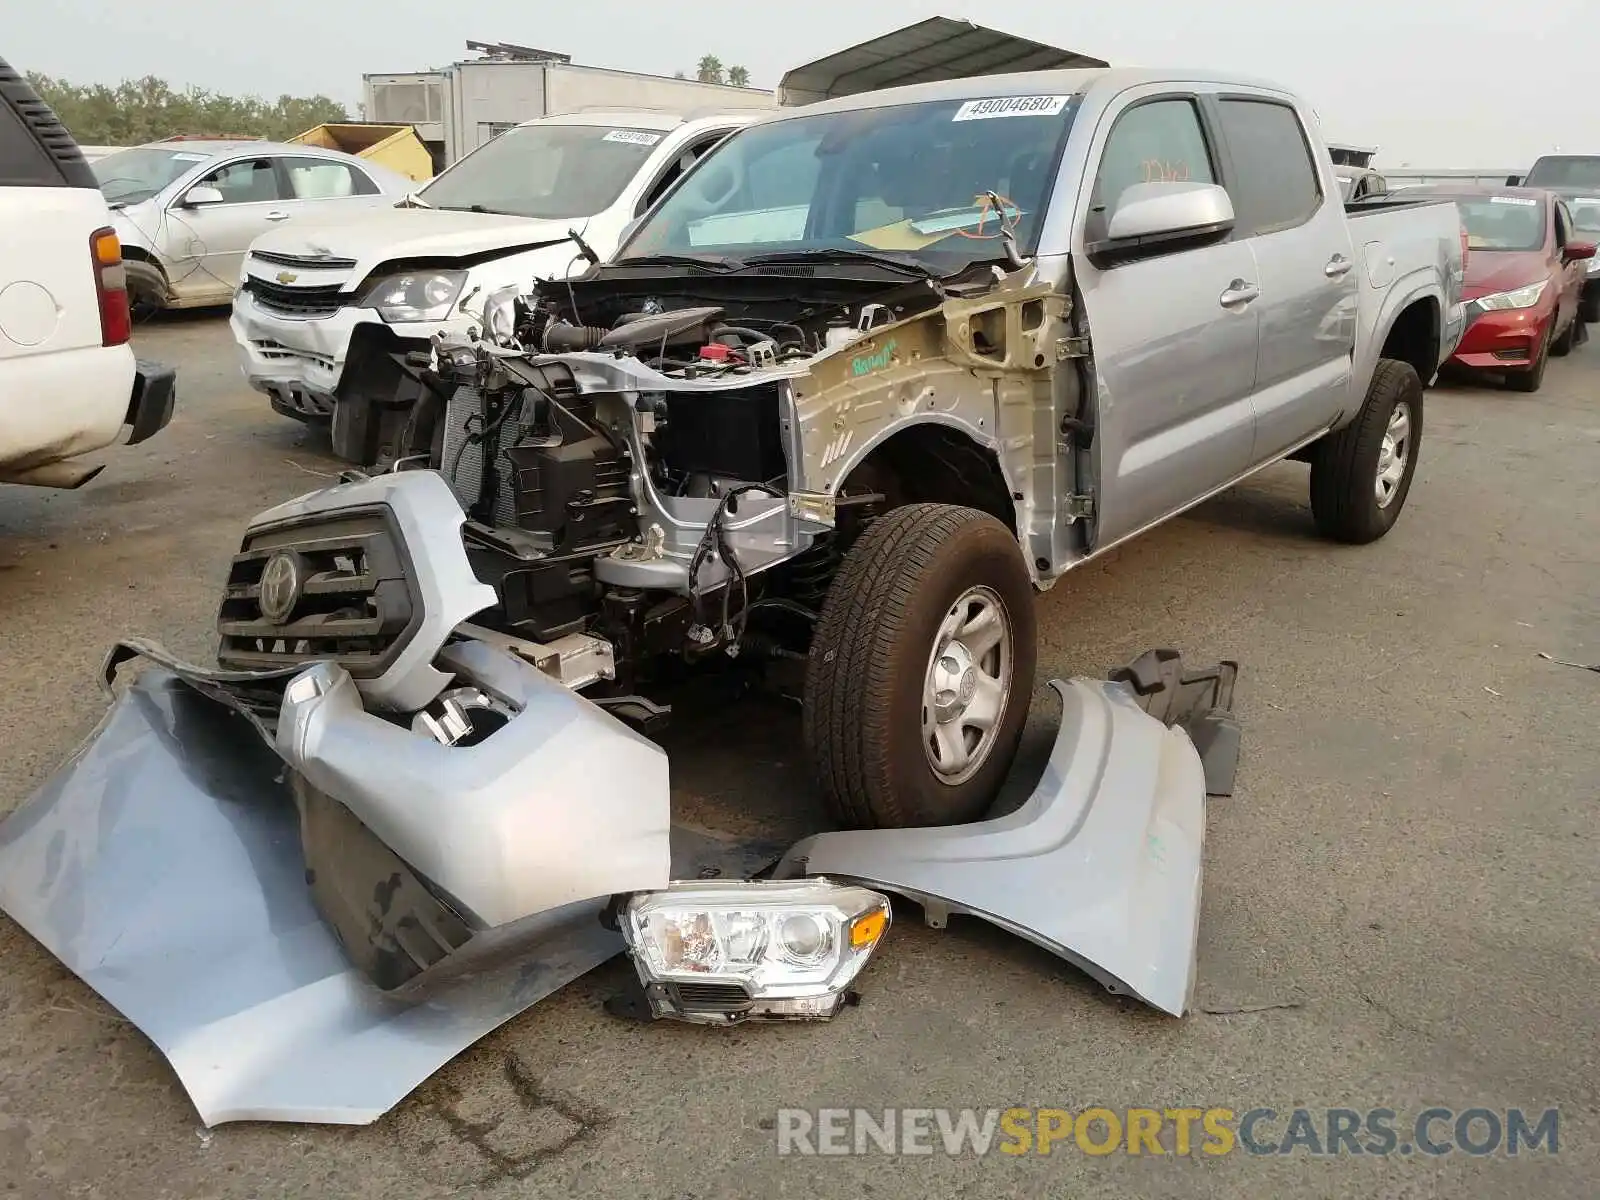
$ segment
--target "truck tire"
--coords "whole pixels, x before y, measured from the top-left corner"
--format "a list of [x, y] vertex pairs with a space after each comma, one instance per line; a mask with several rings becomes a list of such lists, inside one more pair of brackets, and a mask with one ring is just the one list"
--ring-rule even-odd
[[975, 509], [923, 502], [895, 509], [874, 521], [849, 550], [828, 592], [809, 653], [804, 692], [804, 740], [830, 810], [847, 827], [903, 827], [960, 824], [980, 818], [991, 805], [1012, 766], [1027, 714], [1036, 664], [1034, 590], [1015, 537], [998, 519]]
[[1359, 415], [1346, 427], [1328, 435], [1315, 445], [1311, 460], [1310, 484], [1312, 512], [1320, 534], [1346, 544], [1366, 544], [1381, 538], [1393, 527], [1405, 502], [1416, 468], [1423, 427], [1423, 386], [1414, 368], [1403, 361], [1380, 359]]

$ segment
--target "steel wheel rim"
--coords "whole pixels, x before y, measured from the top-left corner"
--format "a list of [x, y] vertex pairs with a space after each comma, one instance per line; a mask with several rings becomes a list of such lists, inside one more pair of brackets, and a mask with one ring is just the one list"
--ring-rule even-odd
[[1379, 455], [1375, 481], [1375, 494], [1378, 507], [1383, 510], [1393, 502], [1404, 479], [1412, 448], [1412, 419], [1409, 402], [1401, 401], [1394, 407], [1385, 431]]
[[1000, 596], [990, 587], [970, 587], [951, 605], [939, 627], [926, 668], [922, 701], [922, 741], [926, 762], [940, 781], [955, 787], [979, 772], [993, 752], [1009, 699], [1014, 666], [1014, 640], [1011, 619]]

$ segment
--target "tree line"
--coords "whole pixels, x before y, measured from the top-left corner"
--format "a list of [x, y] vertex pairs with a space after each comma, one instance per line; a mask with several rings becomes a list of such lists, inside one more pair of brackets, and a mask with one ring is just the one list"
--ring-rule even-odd
[[40, 97], [52, 108], [78, 143], [85, 145], [135, 145], [175, 135], [262, 137], [282, 141], [320, 124], [350, 120], [344, 105], [326, 96], [297, 97], [283, 94], [273, 101], [253, 96], [231, 96], [197, 88], [178, 90], [154, 75], [115, 84], [79, 84], [32, 72], [27, 76]]
[[[38, 73], [28, 73], [29, 81], [80, 144], [132, 146], [176, 135], [260, 137], [281, 142], [322, 123], [335, 123], [352, 119], [344, 105], [324, 94], [307, 97], [280, 95], [275, 101], [255, 96], [232, 96], [198, 88], [176, 89], [160, 77], [148, 76], [115, 84], [76, 84], [67, 80]], [[749, 87], [751, 75], [742, 65], [725, 66], [717, 56], [708, 54], [699, 61], [694, 77], [701, 82]], [[688, 78], [681, 70], [675, 77]]]
[[[750, 86], [750, 74], [744, 66], [734, 65], [726, 67], [717, 56], [707, 54], [699, 61], [694, 78], [700, 82], [745, 87]], [[688, 77], [684, 71], [678, 71], [675, 76], [680, 79]]]

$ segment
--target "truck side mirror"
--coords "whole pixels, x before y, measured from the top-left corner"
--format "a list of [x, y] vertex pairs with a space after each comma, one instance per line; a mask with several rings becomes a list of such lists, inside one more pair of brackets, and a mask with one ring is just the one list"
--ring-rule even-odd
[[1216, 184], [1185, 182], [1154, 182], [1134, 185], [1123, 191], [1107, 224], [1104, 238], [1087, 246], [1088, 257], [1095, 266], [1101, 268], [1221, 241], [1233, 229], [1236, 219], [1230, 196], [1224, 188]]
[[1521, 186], [1524, 176], [1515, 174], [1506, 176], [1505, 186]]

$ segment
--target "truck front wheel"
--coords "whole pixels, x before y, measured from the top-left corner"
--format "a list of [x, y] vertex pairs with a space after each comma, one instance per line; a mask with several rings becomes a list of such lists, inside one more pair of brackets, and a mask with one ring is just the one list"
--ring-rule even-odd
[[1416, 470], [1423, 426], [1423, 387], [1414, 367], [1404, 362], [1382, 358], [1378, 363], [1362, 408], [1354, 421], [1315, 444], [1311, 458], [1310, 487], [1313, 516], [1319, 531], [1328, 538], [1351, 544], [1366, 544], [1383, 537], [1395, 523], [1406, 500]]
[[858, 827], [899, 827], [959, 824], [980, 818], [991, 805], [1015, 758], [1032, 692], [1036, 655], [1033, 587], [1014, 536], [999, 520], [975, 509], [923, 502], [898, 508], [875, 520], [849, 550], [827, 596], [810, 649], [804, 693], [804, 739], [829, 807], [843, 825]]

